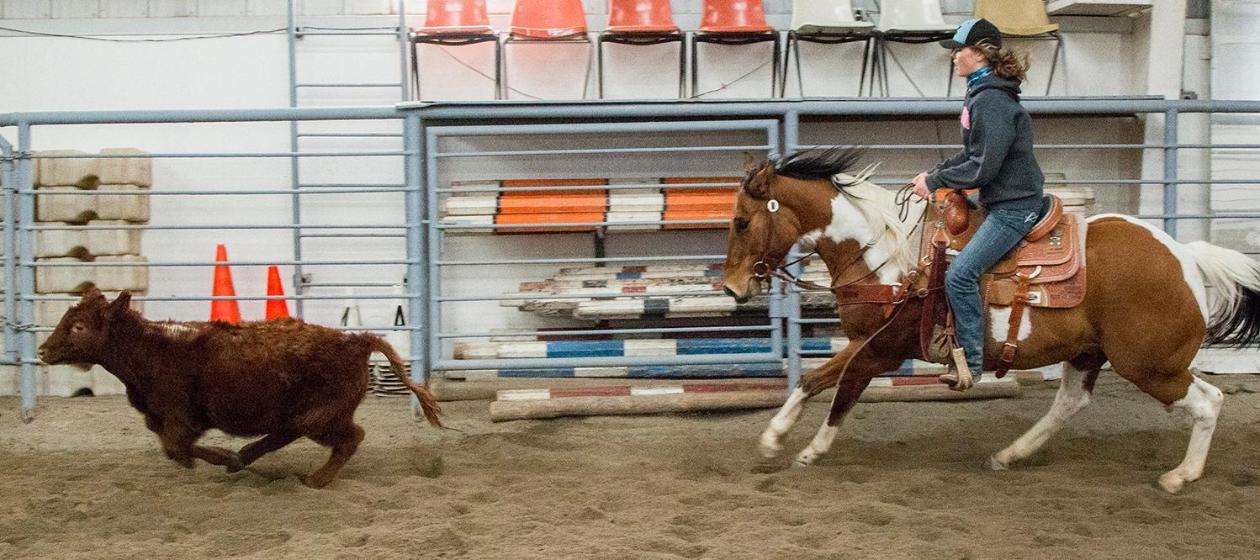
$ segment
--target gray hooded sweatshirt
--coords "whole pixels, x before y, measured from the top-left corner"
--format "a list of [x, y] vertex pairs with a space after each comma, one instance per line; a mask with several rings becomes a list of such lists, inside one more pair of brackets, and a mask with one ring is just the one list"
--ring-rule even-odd
[[992, 74], [979, 79], [968, 91], [961, 116], [963, 150], [937, 166], [926, 178], [927, 186], [933, 190], [944, 187], [959, 189], [979, 188], [979, 203], [987, 208], [1034, 209], [1042, 204], [1044, 177], [1033, 153], [1033, 136], [1031, 118], [1019, 102], [1020, 89], [1018, 82], [1001, 78]]

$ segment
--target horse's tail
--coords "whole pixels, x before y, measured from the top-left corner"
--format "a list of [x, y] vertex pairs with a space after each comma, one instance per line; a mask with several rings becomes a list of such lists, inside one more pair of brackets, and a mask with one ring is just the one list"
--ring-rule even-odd
[[1187, 244], [1209, 287], [1215, 289], [1215, 297], [1212, 301], [1207, 343], [1239, 347], [1260, 341], [1260, 263], [1239, 252], [1197, 240]]

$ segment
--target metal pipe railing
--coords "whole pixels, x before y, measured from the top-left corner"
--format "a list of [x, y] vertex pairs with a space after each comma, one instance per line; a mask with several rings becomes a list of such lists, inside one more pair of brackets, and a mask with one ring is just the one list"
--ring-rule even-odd
[[[518, 296], [443, 294], [441, 270], [456, 267], [721, 261], [726, 255], [609, 256], [545, 258], [454, 258], [444, 253], [449, 234], [472, 230], [526, 230], [540, 225], [444, 223], [439, 204], [441, 195], [527, 191], [682, 189], [732, 187], [733, 183], [507, 187], [498, 186], [444, 187], [445, 165], [477, 158], [602, 157], [623, 154], [727, 154], [740, 151], [788, 152], [811, 146], [800, 142], [801, 121], [818, 118], [911, 120], [956, 115], [962, 105], [958, 99], [841, 99], [790, 101], [404, 103], [393, 107], [308, 108], [171, 111], [40, 112], [0, 114], [0, 126], [17, 126], [17, 148], [6, 150], [0, 169], [8, 215], [4, 221], [6, 262], [5, 329], [5, 362], [21, 364], [24, 420], [34, 412], [34, 334], [47, 328], [33, 325], [33, 304], [40, 301], [66, 301], [74, 298], [34, 295], [34, 275], [37, 268], [113, 266], [177, 267], [291, 265], [300, 279], [302, 266], [404, 266], [408, 285], [405, 294], [362, 294], [358, 300], [406, 300], [407, 325], [374, 329], [407, 331], [411, 343], [410, 364], [418, 380], [432, 369], [477, 369], [623, 365], [666, 365], [738, 363], [787, 359], [789, 379], [799, 379], [802, 356], [827, 353], [800, 349], [803, 325], [836, 324], [836, 319], [802, 318], [800, 289], [777, 285], [772, 289], [766, 323], [747, 326], [515, 330], [510, 333], [443, 330], [443, 307], [465, 302], [522, 299]], [[401, 120], [403, 132], [373, 135], [403, 138], [402, 150], [306, 152], [294, 143], [287, 152], [153, 153], [140, 158], [290, 158], [293, 177], [290, 189], [251, 188], [237, 191], [222, 188], [144, 193], [159, 196], [291, 195], [295, 207], [288, 224], [35, 225], [33, 212], [37, 196], [115, 196], [134, 192], [98, 191], [49, 192], [33, 189], [33, 159], [136, 158], [136, 154], [39, 156], [31, 152], [31, 126], [83, 124], [249, 122], [342, 120]], [[1260, 180], [1180, 178], [1176, 165], [1179, 150], [1254, 150], [1259, 144], [1179, 143], [1177, 133], [1179, 115], [1194, 113], [1260, 113], [1260, 101], [1167, 100], [1156, 98], [1063, 98], [1024, 100], [1033, 115], [1094, 115], [1105, 118], [1127, 118], [1148, 114], [1165, 116], [1164, 141], [1134, 144], [1070, 143], [1036, 145], [1041, 150], [1160, 150], [1164, 156], [1162, 177], [1150, 179], [1064, 179], [1055, 184], [1105, 186], [1158, 185], [1163, 189], [1163, 212], [1136, 216], [1161, 222], [1173, 234], [1180, 219], [1260, 219], [1260, 212], [1180, 213], [1175, 200], [1180, 185], [1258, 185]], [[283, 262], [237, 261], [232, 262], [172, 261], [149, 263], [50, 263], [34, 260], [35, 233], [58, 230], [208, 230], [292, 230], [295, 257]], [[445, 360], [443, 343], [454, 339], [557, 335], [568, 333], [627, 335], [739, 331], [769, 333], [777, 352], [675, 357], [470, 360]], [[404, 220], [383, 224], [307, 224], [298, 207], [301, 195], [403, 194]], [[402, 184], [298, 184], [299, 158], [365, 157], [402, 157], [404, 176]], [[299, 243], [303, 237], [375, 237], [404, 239], [404, 259], [343, 260], [304, 259]], [[582, 148], [583, 134], [703, 133], [716, 131], [764, 134], [755, 141], [734, 134], [729, 145], [709, 139], [688, 145], [635, 145]], [[440, 149], [441, 138], [461, 136], [527, 137], [548, 135], [566, 140], [555, 149]], [[619, 226], [724, 225], [726, 220], [583, 221], [545, 226], [588, 227], [598, 232]], [[547, 295], [547, 299], [683, 297], [701, 293], [679, 291], [650, 294], [603, 293], [578, 296]], [[215, 298], [173, 295], [135, 298], [140, 301], [266, 300], [275, 298], [246, 296]], [[866, 146], [875, 150], [957, 149], [958, 144], [883, 144]], [[298, 293], [285, 298], [297, 301], [347, 299], [344, 295]], [[370, 135], [329, 132], [301, 136], [349, 137]]]

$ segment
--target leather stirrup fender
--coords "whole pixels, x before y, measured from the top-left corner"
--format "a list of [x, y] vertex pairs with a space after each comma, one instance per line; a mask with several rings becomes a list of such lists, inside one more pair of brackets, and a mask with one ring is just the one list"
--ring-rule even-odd
[[995, 375], [999, 378], [1003, 378], [1013, 365], [1018, 348], [1018, 334], [1021, 322], [1027, 305], [1031, 279], [1039, 273], [1039, 269], [1030, 274], [1018, 273], [1016, 291], [1011, 306], [1007, 338], [1001, 349]]

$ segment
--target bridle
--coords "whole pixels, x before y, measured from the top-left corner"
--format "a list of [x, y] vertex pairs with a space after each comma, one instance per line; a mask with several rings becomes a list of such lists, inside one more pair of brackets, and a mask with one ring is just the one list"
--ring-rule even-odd
[[[769, 249], [774, 239], [775, 227], [774, 217], [782, 206], [770, 191], [771, 185], [767, 180], [766, 189], [766, 209], [768, 213], [767, 237], [763, 254], [753, 265], [752, 272], [755, 279], [768, 285], [773, 277], [806, 289], [832, 291], [861, 282], [875, 274], [892, 260], [892, 254], [869, 272], [857, 278], [837, 285], [837, 281], [854, 265], [864, 258], [866, 252], [877, 244], [888, 230], [887, 227], [860, 248], [843, 266], [839, 267], [829, 286], [824, 286], [811, 281], [803, 280], [791, 273], [790, 268], [818, 254], [816, 249], [784, 265], [785, 255], [771, 260], [769, 256]], [[911, 201], [910, 197], [913, 192], [913, 182], [902, 187], [896, 192], [895, 201], [899, 208], [899, 219], [904, 223], [907, 218]], [[914, 232], [927, 218], [927, 205], [907, 237], [912, 238]], [[831, 183], [841, 195], [845, 195], [842, 186], [833, 179]]]

